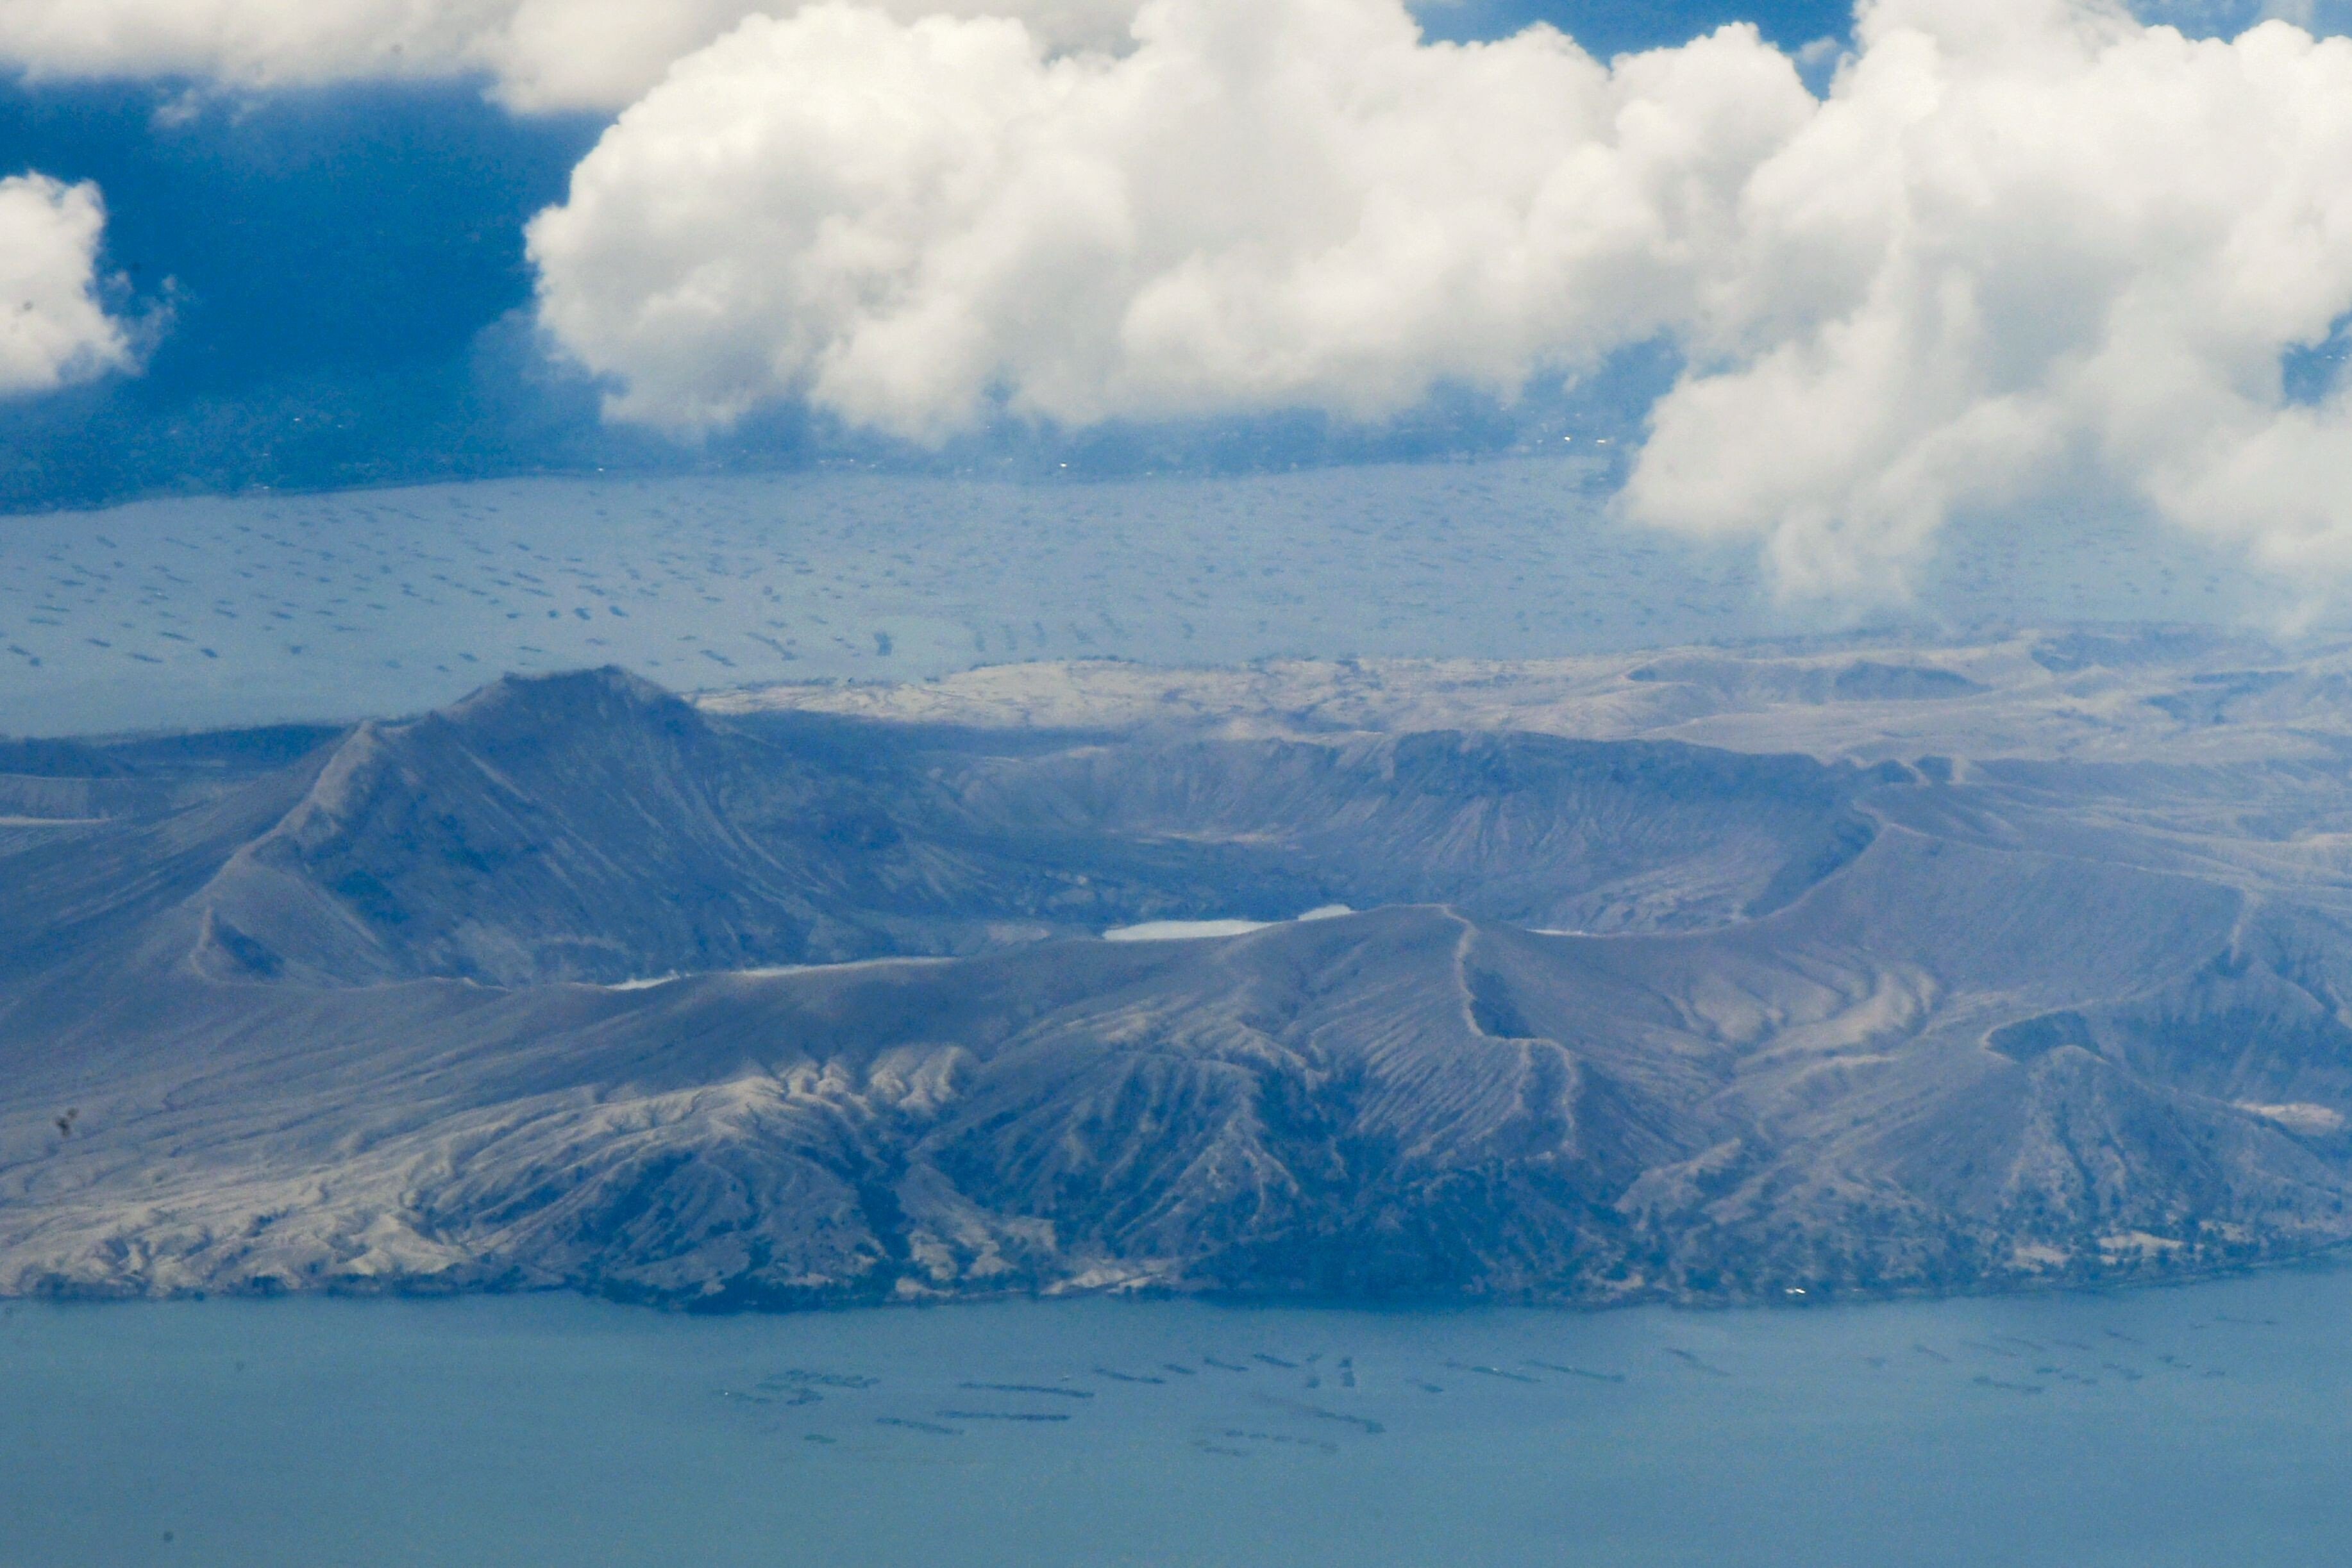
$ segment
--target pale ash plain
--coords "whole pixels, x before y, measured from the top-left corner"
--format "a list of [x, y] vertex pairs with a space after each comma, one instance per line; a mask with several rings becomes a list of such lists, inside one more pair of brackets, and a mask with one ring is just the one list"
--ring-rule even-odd
[[[10, 898], [0, 908], [0, 1287], [20, 1292], [572, 1287], [637, 1299], [727, 1306], [1129, 1289], [1608, 1301], [1960, 1289], [2169, 1276], [2331, 1246], [2352, 1236], [2352, 972], [2345, 936], [2352, 907], [2352, 654], [2299, 656], [2207, 632], [2089, 630], [1940, 648], [1848, 646], [1779, 654], [1699, 649], [1522, 664], [1356, 661], [1172, 673], [1103, 664], [1014, 666], [898, 687], [785, 685], [680, 701], [617, 671], [499, 682], [441, 714], [352, 728], [16, 750], [0, 811], [55, 824], [0, 828]], [[1274, 923], [1215, 941], [1102, 942], [1118, 926], [1229, 917]]]

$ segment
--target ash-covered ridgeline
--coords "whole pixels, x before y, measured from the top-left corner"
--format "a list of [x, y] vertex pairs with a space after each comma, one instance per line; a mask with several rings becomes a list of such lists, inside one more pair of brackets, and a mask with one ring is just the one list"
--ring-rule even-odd
[[[137, 1295], [227, 1291], [569, 1288], [681, 1304], [767, 1306], [1102, 1289], [1610, 1301], [1979, 1289], [2186, 1275], [2352, 1239], [2352, 656], [2154, 630], [2032, 633], [1977, 646], [1682, 651], [1527, 664], [1354, 662], [1171, 672], [1115, 664], [1013, 665], [903, 686], [803, 685], [677, 698], [618, 670], [499, 681], [446, 711], [352, 727], [12, 745], [0, 753], [0, 1292]], [[1106, 929], [1210, 919], [1267, 923], [1214, 939], [1104, 942]]]

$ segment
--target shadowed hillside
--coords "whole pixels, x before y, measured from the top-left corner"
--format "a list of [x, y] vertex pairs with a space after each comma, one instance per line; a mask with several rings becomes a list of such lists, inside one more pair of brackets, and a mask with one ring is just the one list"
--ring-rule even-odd
[[283, 815], [232, 851], [183, 914], [199, 922], [197, 962], [221, 977], [351, 983], [439, 975], [508, 985], [971, 950], [1147, 920], [1227, 915], [1281, 919], [1318, 904], [1443, 902], [1536, 925], [1639, 929], [1706, 923], [1782, 903], [1858, 852], [1872, 831], [1850, 804], [1865, 774], [1801, 758], [1756, 758], [1670, 744], [1594, 744], [1549, 737], [1433, 734], [1314, 743], [1212, 741], [975, 748], [950, 733], [819, 721], [730, 726], [618, 671], [498, 683], [442, 714], [360, 727], [304, 768], [302, 799], [284, 810], [288, 774], [268, 774], [240, 793]]

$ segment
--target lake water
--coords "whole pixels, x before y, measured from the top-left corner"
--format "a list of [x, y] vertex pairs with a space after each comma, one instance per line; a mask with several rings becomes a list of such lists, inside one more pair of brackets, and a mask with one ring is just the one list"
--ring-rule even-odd
[[2312, 1564], [2352, 1560], [2352, 1270], [2316, 1268], [2174, 1290], [1773, 1311], [1357, 1311], [1101, 1301], [697, 1319], [560, 1297], [6, 1306], [0, 1321], [0, 1564], [404, 1564], [1248, 1565], [1371, 1564]]
[[1929, 633], [2092, 619], [2278, 623], [2302, 591], [2181, 535], [2109, 515], [1958, 527], [1916, 579], [1915, 601], [1866, 606], [1787, 601], [1772, 593], [1748, 545], [1698, 543], [1631, 528], [1609, 512], [1610, 475], [1581, 461], [1528, 459], [1204, 479], [1027, 485], [841, 474], [600, 481], [539, 479], [330, 495], [162, 500], [96, 512], [0, 517], [0, 733], [59, 734], [400, 714], [449, 700], [501, 673], [620, 663], [677, 690], [792, 679], [911, 679], [996, 662], [1113, 656], [1158, 664], [1217, 664], [1276, 656], [1406, 655], [1525, 658], [1822, 631], [1864, 620]]

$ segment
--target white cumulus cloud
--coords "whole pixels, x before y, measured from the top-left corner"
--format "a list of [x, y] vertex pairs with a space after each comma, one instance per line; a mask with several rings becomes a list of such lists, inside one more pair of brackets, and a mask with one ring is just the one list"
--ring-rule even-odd
[[[487, 75], [502, 100], [520, 110], [614, 109], [632, 101], [656, 82], [672, 61], [718, 38], [749, 16], [791, 7], [778, 0], [0, 0], [0, 63], [38, 78], [138, 78], [180, 75], [245, 89], [308, 85], [358, 79]], [[908, 18], [934, 12], [1019, 14], [1060, 47], [1108, 45], [1121, 39], [1134, 0], [885, 0], [886, 9]]]
[[0, 396], [48, 391], [130, 365], [132, 349], [122, 324], [108, 315], [99, 297], [95, 261], [105, 221], [98, 189], [89, 184], [68, 185], [37, 173], [0, 178]]
[[1685, 330], [1694, 369], [1663, 402], [1624, 501], [1633, 515], [1697, 531], [1761, 534], [1791, 582], [1855, 587], [1901, 570], [1956, 509], [2011, 504], [2064, 486], [2145, 505], [2185, 526], [2241, 538], [2276, 561], [2351, 565], [2351, 421], [2341, 392], [2313, 406], [2289, 402], [2280, 369], [2286, 351], [2323, 343], [2352, 306], [2352, 44], [2273, 24], [2224, 41], [2193, 42], [2102, 5], [2035, 0], [1880, 0], [1861, 14], [1857, 51], [1809, 124], [1759, 168], [1744, 193], [1739, 247], [1714, 267], [1719, 292]]
[[1013, 19], [899, 19], [838, 4], [751, 20], [686, 60], [616, 122], [530, 233], [542, 323], [563, 350], [612, 382], [614, 416], [694, 432], [780, 398], [923, 439], [1005, 409], [1066, 423], [1301, 405], [1379, 417], [1450, 382], [1509, 392], [1537, 376], [1574, 375], [1622, 345], [1665, 336], [1687, 356], [1621, 497], [1629, 516], [1664, 527], [1760, 539], [1791, 588], [1883, 592], [1956, 511], [2085, 492], [2234, 538], [2280, 564], [2352, 561], [2352, 410], [2342, 392], [2291, 401], [2280, 357], [2323, 342], [2352, 308], [2352, 44], [2273, 22], [2228, 39], [2191, 40], [2104, 0], [1870, 0], [1825, 97], [1746, 27], [1602, 65], [1549, 28], [1478, 47], [1426, 44], [1399, 0], [1149, 0], [1123, 53], [1069, 56]]
[[851, 420], [920, 437], [968, 424], [1002, 394], [1014, 410], [1070, 423], [1309, 403], [1370, 416], [1413, 402], [1441, 380], [1511, 390], [1541, 367], [1584, 365], [1701, 311], [1702, 260], [1738, 245], [1742, 191], [1815, 109], [1791, 64], [1745, 27], [1604, 67], [1549, 28], [1486, 46], [1428, 46], [1394, 0], [1151, 0], [1125, 55], [1057, 57], [1014, 20], [894, 22], [874, 11], [833, 4], [750, 24], [688, 60], [618, 121], [574, 173], [569, 200], [530, 225], [543, 321], [572, 356], [619, 382], [614, 414], [678, 429], [723, 423], [766, 399], [803, 396]]

